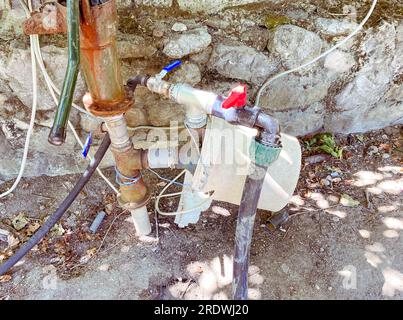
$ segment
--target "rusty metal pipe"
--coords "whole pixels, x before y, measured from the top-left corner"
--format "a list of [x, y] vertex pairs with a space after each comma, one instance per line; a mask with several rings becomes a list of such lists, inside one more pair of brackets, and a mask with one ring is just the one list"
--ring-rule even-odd
[[260, 172], [266, 172], [268, 168], [268, 165], [260, 166], [255, 164], [255, 168], [259, 173], [255, 176], [252, 174], [247, 176], [238, 215], [238, 219], [235, 238], [234, 260], [233, 275], [233, 296], [234, 300], [247, 300], [248, 296], [248, 273], [250, 250], [252, 239], [258, 203], [264, 183], [265, 175]]
[[89, 93], [85, 95], [83, 101], [87, 110], [96, 116], [101, 117], [105, 120], [105, 128], [111, 137], [111, 150], [115, 158], [117, 181], [120, 186], [120, 193], [118, 199], [119, 204], [124, 208], [132, 212], [137, 212], [136, 217], [142, 216], [137, 225], [142, 227], [137, 230], [140, 236], [152, 230], [147, 216], [146, 205], [150, 198], [150, 194], [141, 174], [141, 169], [147, 168], [147, 153], [135, 149], [129, 135], [124, 114], [133, 106], [133, 93], [124, 87], [120, 67], [120, 62], [117, 49], [116, 38], [117, 13], [115, 0], [110, 0], [104, 3], [97, 1], [82, 0], [81, 43], [81, 63], [82, 71], [88, 87]]
[[117, 15], [115, 0], [110, 0], [100, 5], [92, 6], [88, 5], [88, 1], [83, 1], [84, 13], [81, 25], [81, 63], [82, 71], [88, 87], [91, 99], [86, 101], [86, 106], [89, 111], [97, 116], [104, 117], [120, 115], [127, 111], [133, 104], [132, 96], [125, 89], [121, 75], [120, 64], [116, 43]]
[[138, 179], [137, 183], [130, 184], [131, 178], [135, 178], [141, 175], [140, 169], [142, 169], [145, 164], [143, 164], [143, 156], [141, 150], [135, 150], [129, 135], [125, 118], [123, 115], [113, 117], [105, 118], [105, 124], [111, 139], [111, 150], [114, 156], [117, 170], [121, 175], [121, 181], [122, 183], [120, 189], [121, 192], [120, 199], [122, 203], [128, 203], [141, 206], [148, 195], [148, 190], [142, 178]]

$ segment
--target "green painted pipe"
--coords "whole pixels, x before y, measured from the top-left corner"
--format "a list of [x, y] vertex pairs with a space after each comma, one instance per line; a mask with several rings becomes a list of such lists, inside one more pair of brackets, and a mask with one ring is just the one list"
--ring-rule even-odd
[[67, 0], [67, 21], [68, 43], [68, 63], [66, 73], [62, 90], [52, 129], [51, 130], [48, 140], [51, 144], [59, 146], [65, 142], [66, 136], [66, 128], [70, 113], [80, 65], [80, 55], [79, 12], [79, 0]]

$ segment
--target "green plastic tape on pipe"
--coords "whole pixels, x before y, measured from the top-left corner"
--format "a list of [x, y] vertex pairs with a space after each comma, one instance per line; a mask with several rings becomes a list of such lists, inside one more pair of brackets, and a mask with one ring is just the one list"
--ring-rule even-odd
[[58, 146], [64, 144], [66, 137], [66, 129], [72, 105], [80, 64], [80, 55], [79, 14], [79, 0], [67, 0], [67, 21], [68, 43], [68, 63], [62, 90], [52, 129], [49, 135], [48, 141], [52, 144]]

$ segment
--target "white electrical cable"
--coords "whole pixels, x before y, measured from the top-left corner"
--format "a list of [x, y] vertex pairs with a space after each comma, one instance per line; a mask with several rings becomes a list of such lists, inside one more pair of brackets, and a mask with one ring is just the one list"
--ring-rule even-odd
[[31, 53], [32, 75], [32, 84], [33, 88], [32, 99], [32, 106], [31, 117], [29, 127], [27, 133], [23, 154], [22, 162], [21, 163], [19, 172], [17, 177], [10, 189], [0, 195], [0, 198], [6, 197], [10, 194], [16, 189], [22, 178], [26, 165], [28, 155], [30, 140], [34, 128], [37, 106], [37, 72], [35, 58], [35, 53], [33, 48], [34, 36], [30, 36]]
[[[54, 90], [52, 86], [52, 83], [47, 75], [46, 69], [44, 65], [40, 51], [39, 41], [40, 40], [36, 39], [35, 47], [35, 51], [37, 59], [39, 65], [46, 82], [49, 91], [53, 99], [56, 106], [58, 105], [58, 99], [55, 94]], [[112, 183], [102, 172], [99, 168], [97, 168], [97, 172], [101, 177], [110, 187], [114, 192], [118, 194], [119, 192], [115, 186]], [[84, 146], [73, 125], [70, 121], [68, 121], [68, 125], [74, 136], [78, 144], [83, 148]], [[90, 162], [93, 158], [89, 155], [87, 156]]]
[[[25, 170], [29, 149], [30, 140], [32, 133], [34, 129], [35, 120], [37, 107], [37, 72], [35, 58], [35, 53], [33, 48], [34, 36], [30, 36], [31, 59], [32, 71], [32, 84], [33, 88], [31, 117], [24, 148], [22, 161], [21, 163], [19, 172], [16, 179], [10, 189], [0, 195], [0, 198], [6, 197], [14, 191], [17, 187], [22, 178], [23, 174]], [[28, 7], [24, 3], [23, 7], [25, 12], [29, 14]]]
[[373, 0], [371, 7], [366, 16], [356, 29], [348, 36], [344, 39], [328, 50], [323, 53], [312, 60], [300, 66], [281, 73], [267, 80], [260, 89], [256, 97], [255, 104], [256, 107], [259, 107], [261, 97], [264, 91], [268, 86], [272, 82], [282, 77], [300, 70], [310, 65], [315, 63], [321, 59], [325, 57], [346, 43], [352, 38], [359, 32], [360, 32], [363, 27], [371, 17], [377, 4], [377, 0]]
[[166, 216], [177, 216], [177, 215], [189, 213], [199, 209], [202, 209], [206, 203], [208, 203], [211, 199], [211, 197], [209, 197], [204, 200], [200, 203], [194, 207], [190, 209], [178, 211], [176, 212], [166, 212], [162, 211], [159, 207], [159, 205], [161, 198], [167, 198], [179, 196], [188, 193], [192, 193], [190, 192], [184, 191], [176, 193], [166, 194], [164, 194], [168, 188], [172, 185], [181, 177], [186, 173], [186, 170], [183, 170], [179, 175], [174, 178], [171, 182], [167, 184], [156, 198], [155, 205], [155, 210], [160, 214]]
[[187, 185], [182, 183], [176, 182], [172, 182], [172, 180], [164, 177], [159, 174], [154, 170], [150, 168], [146, 169], [151, 172], [155, 175], [161, 180], [165, 181], [166, 182], [171, 182], [176, 185], [184, 187], [184, 186], [188, 186]]
[[[39, 37], [36, 35], [31, 35], [30, 38], [31, 60], [32, 67], [33, 89], [33, 96], [32, 111], [29, 129], [28, 130], [23, 154], [23, 158], [18, 176], [13, 185], [8, 191], [0, 195], [0, 198], [7, 196], [15, 190], [19, 183], [25, 170], [26, 163], [29, 149], [30, 138], [34, 127], [37, 105], [37, 78], [36, 63], [38, 63], [50, 93], [56, 105], [59, 103], [55, 93], [60, 94], [60, 92], [53, 83], [46, 70], [41, 53], [39, 43]], [[109, 181], [99, 168], [97, 168], [97, 172], [111, 188], [117, 195], [119, 192], [115, 186]], [[19, 0], [28, 19], [32, 10], [32, 5], [31, 1], [28, 2], [28, 6], [21, 0]], [[71, 122], [69, 120], [68, 124], [76, 140], [82, 148], [84, 146]], [[91, 116], [93, 115], [76, 105], [72, 105], [77, 109]], [[91, 156], [88, 156], [89, 160], [92, 160]]]
[[[184, 194], [191, 193], [189, 194], [193, 193], [188, 191], [176, 192], [178, 193], [165, 194], [166, 190], [173, 184], [178, 184], [176, 181], [186, 173], [186, 170], [182, 170], [179, 175], [169, 182], [159, 194], [156, 198], [155, 205], [155, 210], [160, 214], [166, 216], [175, 216], [192, 212], [196, 210], [201, 209], [205, 206], [205, 204], [211, 201], [211, 196], [208, 197], [202, 201], [202, 202], [190, 209], [173, 212], [163, 212], [159, 207], [159, 205], [161, 198], [168, 198], [180, 196]], [[188, 126], [186, 124], [185, 126], [190, 136], [193, 143], [194, 144], [199, 155], [201, 158], [201, 154], [199, 150], [199, 147], [196, 140], [192, 134]], [[162, 179], [165, 180], [170, 180], [168, 179]], [[156, 174], [158, 173], [153, 172]]]
[[130, 126], [127, 127], [129, 131], [135, 131], [143, 129], [148, 130], [175, 130], [184, 129], [185, 127], [186, 126], [168, 127], [162, 127], [148, 126], [128, 127]]

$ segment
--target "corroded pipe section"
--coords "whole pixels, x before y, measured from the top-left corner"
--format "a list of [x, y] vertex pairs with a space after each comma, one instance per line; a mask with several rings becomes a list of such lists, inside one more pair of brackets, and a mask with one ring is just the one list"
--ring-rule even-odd
[[141, 176], [140, 168], [143, 168], [141, 153], [141, 151], [134, 149], [132, 142], [129, 137], [126, 121], [123, 115], [113, 117], [105, 118], [105, 123], [111, 139], [111, 150], [115, 158], [118, 177], [118, 181], [120, 182], [120, 189], [121, 193], [119, 198], [120, 202], [123, 206], [130, 204], [130, 208], [136, 208], [144, 206], [148, 202], [149, 196], [147, 188]]
[[277, 138], [279, 131], [272, 132], [262, 132], [259, 139], [253, 142], [251, 148], [252, 169], [250, 174], [247, 176], [239, 209], [235, 239], [233, 275], [233, 296], [234, 300], [246, 300], [248, 297], [248, 271], [250, 251], [257, 209], [265, 179], [267, 170], [270, 165], [278, 159], [281, 151], [281, 143]]
[[89, 111], [97, 116], [104, 117], [114, 116], [122, 114], [128, 110], [133, 104], [133, 99], [131, 92], [125, 90], [121, 75], [120, 64], [116, 42], [116, 36], [117, 14], [115, 0], [110, 0], [107, 2], [93, 6], [89, 5], [88, 1], [82, 1], [83, 16], [83, 20], [81, 24], [81, 66], [91, 97], [91, 104], [87, 103]]
[[147, 167], [147, 154], [141, 150], [136, 150], [129, 136], [127, 124], [123, 114], [133, 106], [133, 92], [124, 87], [121, 75], [120, 64], [116, 43], [116, 35], [117, 13], [115, 0], [103, 1], [81, 0], [82, 5], [81, 38], [81, 63], [82, 71], [88, 87], [89, 93], [85, 95], [83, 101], [87, 110], [96, 116], [101, 117], [105, 120], [105, 126], [111, 138], [111, 150], [114, 156], [116, 164], [116, 181], [120, 186], [120, 193], [117, 200], [123, 209], [131, 210], [138, 235], [145, 235], [152, 231], [148, 217], [146, 205], [150, 199], [150, 195], [142, 177], [141, 170]]
[[235, 237], [234, 261], [233, 274], [233, 296], [234, 300], [247, 300], [248, 296], [248, 271], [250, 250], [254, 227], [258, 201], [259, 201], [265, 178], [265, 174], [261, 174], [261, 172], [266, 172], [268, 168], [268, 165], [260, 166], [257, 165], [255, 169], [259, 171], [258, 176], [249, 175], [246, 180], [239, 210], [238, 219]]
[[23, 30], [26, 35], [37, 35], [35, 34], [44, 35], [60, 33], [67, 33], [67, 14], [66, 7], [61, 5], [57, 2], [47, 2], [36, 12], [31, 13], [31, 17], [24, 22], [23, 26]]

